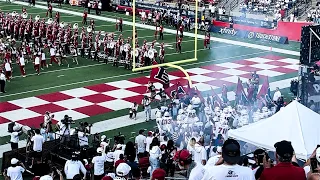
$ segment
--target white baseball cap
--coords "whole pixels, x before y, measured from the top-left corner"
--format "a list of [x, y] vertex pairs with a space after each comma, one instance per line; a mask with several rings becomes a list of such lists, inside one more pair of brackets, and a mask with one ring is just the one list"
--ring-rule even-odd
[[104, 141], [106, 139], [106, 135], [102, 135], [101, 137], [101, 141]]
[[124, 176], [128, 175], [131, 170], [131, 168], [128, 164], [124, 163], [120, 163], [116, 169], [116, 174], [121, 177], [125, 177]]
[[40, 180], [53, 180], [53, 179], [50, 175], [47, 175], [40, 177]]
[[18, 159], [14, 158], [11, 159], [11, 164], [13, 165], [18, 163], [20, 161]]
[[117, 144], [116, 148], [118, 149], [123, 147], [122, 146], [121, 144]]

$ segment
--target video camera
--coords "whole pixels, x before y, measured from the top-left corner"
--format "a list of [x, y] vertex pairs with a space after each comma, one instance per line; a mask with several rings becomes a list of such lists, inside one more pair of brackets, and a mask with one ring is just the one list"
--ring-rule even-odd
[[61, 120], [62, 123], [66, 125], [73, 124], [75, 124], [75, 121], [71, 119], [73, 118], [71, 116], [70, 118], [67, 114], [66, 116], [65, 114], [64, 119]]
[[121, 143], [123, 143], [125, 139], [125, 136], [119, 132], [120, 133], [116, 136], [114, 136], [114, 141], [116, 144]]

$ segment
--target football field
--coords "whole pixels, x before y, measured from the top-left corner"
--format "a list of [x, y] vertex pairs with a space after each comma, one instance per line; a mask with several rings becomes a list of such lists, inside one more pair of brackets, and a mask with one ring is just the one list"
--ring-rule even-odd
[[[138, 120], [134, 121], [128, 118], [128, 109], [133, 102], [140, 103], [142, 98], [146, 93], [149, 72], [133, 72], [120, 67], [114, 67], [110, 64], [100, 63], [87, 59], [78, 57], [79, 65], [73, 64], [69, 57], [70, 67], [54, 65], [41, 71], [39, 77], [35, 72], [32, 62], [26, 65], [27, 78], [22, 77], [17, 65], [13, 65], [13, 79], [5, 84], [7, 93], [0, 95], [0, 158], [3, 152], [10, 150], [9, 139], [7, 128], [8, 123], [13, 121], [22, 125], [38, 128], [43, 119], [44, 111], [51, 111], [55, 116], [55, 121], [61, 120], [64, 115], [68, 115], [78, 122], [84, 122], [93, 123], [92, 133], [101, 133], [111, 137], [118, 132], [122, 132], [128, 139], [132, 136], [130, 132], [136, 132], [142, 128], [149, 129], [155, 126], [154, 122], [145, 123], [143, 113], [139, 113]], [[268, 77], [272, 91], [278, 86], [287, 99], [291, 98], [288, 89], [291, 80], [297, 76], [299, 43], [290, 41], [288, 45], [283, 45], [261, 41], [246, 41], [213, 33], [211, 37], [221, 39], [211, 41], [211, 49], [203, 49], [203, 39], [198, 38], [198, 61], [181, 65], [189, 74], [193, 84], [206, 96], [211, 93], [211, 87], [219, 94], [224, 83], [228, 86], [228, 100], [234, 100], [234, 90], [239, 76], [244, 81], [248, 80], [252, 71], [257, 71], [261, 78]], [[132, 17], [111, 12], [102, 12], [101, 17], [89, 16], [89, 20], [95, 18], [96, 31], [114, 32], [117, 38], [121, 33], [125, 39], [132, 36], [132, 27], [127, 22], [132, 22]], [[184, 36], [182, 43], [182, 53], [176, 53], [175, 46], [175, 34], [169, 32], [169, 27], [165, 27], [164, 40], [157, 40], [156, 49], [159, 50], [159, 44], [165, 42], [165, 62], [171, 62], [194, 58], [194, 38], [188, 35]], [[63, 5], [60, 21], [70, 24], [78, 23], [81, 33], [83, 8]], [[154, 31], [147, 26], [140, 24], [137, 29], [140, 47], [145, 39], [150, 44], [154, 39]], [[185, 86], [187, 82], [183, 73], [175, 69], [168, 68], [170, 83], [182, 82]], [[14, 2], [9, 4], [0, 1], [0, 9], [5, 12], [21, 12], [22, 2]], [[45, 3], [40, 3], [35, 7], [26, 7], [28, 14], [34, 16], [39, 15], [44, 19], [46, 14]], [[122, 17], [125, 23], [122, 33], [115, 30], [115, 19]], [[156, 83], [156, 88], [161, 89], [161, 85]], [[262, 46], [270, 48], [255, 48]], [[53, 8], [53, 15], [57, 9]], [[20, 143], [20, 147], [24, 144]]]

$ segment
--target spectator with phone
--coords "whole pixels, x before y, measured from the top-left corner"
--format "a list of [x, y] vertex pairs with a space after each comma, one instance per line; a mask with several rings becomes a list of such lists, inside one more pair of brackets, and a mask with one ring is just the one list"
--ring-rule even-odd
[[256, 180], [257, 179], [259, 179], [264, 169], [263, 158], [266, 157], [266, 160], [269, 161], [269, 157], [267, 153], [262, 149], [256, 149], [253, 154], [254, 156], [255, 164], [252, 165], [253, 172], [254, 172]]
[[[315, 178], [315, 175], [312, 175], [316, 173], [318, 174], [320, 171], [320, 145], [318, 145], [316, 149], [315, 149], [310, 157], [307, 161], [304, 166], [304, 170], [307, 178]], [[314, 177], [311, 177], [312, 176]]]
[[24, 173], [26, 169], [23, 163], [21, 163], [18, 159], [14, 158], [12, 158], [11, 161], [11, 165], [3, 174], [5, 178], [5, 180], [23, 180], [22, 174]]
[[276, 159], [277, 163], [278, 164], [273, 167], [271, 167], [271, 163], [269, 159], [268, 162], [264, 156], [264, 169], [260, 177], [260, 180], [270, 180], [268, 179], [279, 180], [287, 179], [294, 180], [305, 180], [306, 178], [303, 168], [297, 167], [296, 166], [292, 164], [292, 160], [294, 157], [294, 150], [291, 144], [291, 142], [283, 140], [284, 141], [277, 142], [274, 146], [276, 150]]
[[105, 166], [104, 166], [106, 161], [106, 157], [102, 154], [103, 150], [100, 146], [98, 149], [97, 147], [97, 154], [94, 158], [93, 156], [92, 162], [94, 171], [94, 180], [101, 180], [104, 175], [105, 171], [104, 173]]

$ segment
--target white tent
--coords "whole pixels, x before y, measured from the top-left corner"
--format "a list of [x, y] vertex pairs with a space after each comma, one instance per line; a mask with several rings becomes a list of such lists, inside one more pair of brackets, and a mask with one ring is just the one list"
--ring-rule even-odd
[[233, 130], [229, 130], [228, 135], [229, 137], [249, 143], [259, 147], [274, 151], [275, 151], [274, 144], [277, 142], [284, 140], [291, 141], [296, 154], [297, 158], [302, 159], [306, 159], [309, 157], [320, 142], [320, 115], [314, 112], [308, 108], [296, 101], [293, 101], [288, 105], [272, 116], [268, 118], [252, 124]]

